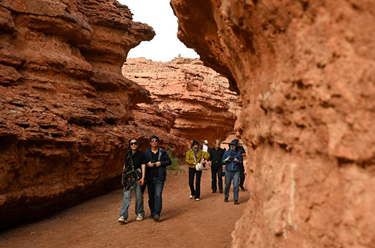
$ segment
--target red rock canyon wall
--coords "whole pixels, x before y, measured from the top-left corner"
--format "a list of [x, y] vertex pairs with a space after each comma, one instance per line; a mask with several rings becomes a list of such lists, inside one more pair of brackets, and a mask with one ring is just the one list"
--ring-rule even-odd
[[127, 140], [135, 134], [139, 137], [149, 137], [150, 132], [127, 123], [133, 119], [131, 110], [136, 103], [151, 101], [149, 92], [137, 84], [122, 76], [121, 68], [129, 50], [137, 45], [143, 40], [151, 40], [155, 34], [150, 26], [132, 21], [129, 9], [112, 0], [58, 1], [36, 0], [3, 0], [0, 4], [0, 148], [0, 228], [36, 217], [69, 205], [87, 197], [102, 192], [106, 183], [121, 173]]
[[375, 66], [375, 11], [375, 2], [363, 0], [313, 1], [304, 0], [298, 1], [284, 0], [278, 1], [190, 0], [172, 0], [171, 4], [179, 21], [179, 37], [186, 45], [195, 49], [206, 64], [229, 78], [232, 87], [241, 93], [242, 113], [238, 122], [242, 137], [249, 148], [248, 167], [249, 174], [247, 182], [250, 198], [243, 216], [237, 223], [233, 236], [232, 247], [375, 247], [375, 213], [374, 209], [375, 195]]
[[[166, 132], [177, 141], [183, 137], [189, 145], [192, 138], [202, 142], [207, 139], [211, 145], [215, 139], [225, 139], [227, 133], [233, 130], [236, 115], [240, 110], [237, 101], [237, 94], [228, 89], [229, 85], [227, 79], [214, 71], [210, 68], [203, 66], [201, 61], [197, 59], [190, 59], [178, 57], [169, 62], [155, 62], [141, 58], [139, 59], [128, 59], [122, 68], [124, 76], [136, 82], [151, 92], [152, 104], [142, 103], [138, 104], [134, 111], [135, 121], [138, 125], [158, 127], [161, 133]], [[182, 156], [187, 151], [184, 148]]]

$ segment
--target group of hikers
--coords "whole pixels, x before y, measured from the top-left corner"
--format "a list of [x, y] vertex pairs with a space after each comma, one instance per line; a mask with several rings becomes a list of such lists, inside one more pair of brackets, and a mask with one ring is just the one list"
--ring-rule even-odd
[[[135, 138], [131, 138], [129, 141], [130, 150], [126, 154], [121, 181], [124, 188], [123, 195], [123, 201], [118, 222], [123, 224], [127, 224], [128, 214], [128, 210], [131, 200], [131, 193], [134, 189], [136, 199], [135, 206], [136, 220], [140, 221], [145, 218], [143, 199], [144, 192], [147, 186], [149, 199], [148, 202], [151, 214], [149, 218], [159, 223], [162, 209], [162, 193], [166, 176], [166, 167], [172, 164], [171, 160], [166, 151], [159, 147], [159, 138], [154, 135], [149, 138], [150, 148], [143, 153], [138, 149], [139, 141]], [[239, 192], [239, 188], [246, 190], [243, 186], [245, 175], [244, 171], [243, 158], [246, 154], [245, 149], [239, 145], [239, 139], [234, 139], [229, 145], [229, 149], [227, 150], [220, 148], [220, 140], [216, 140], [214, 146], [209, 149], [207, 140], [200, 146], [199, 142], [195, 140], [192, 141], [191, 147], [186, 154], [186, 162], [189, 168], [189, 174], [190, 198], [200, 202], [200, 189], [202, 170], [206, 170], [211, 166], [212, 182], [211, 186], [213, 194], [217, 192], [217, 183], [220, 193], [223, 193], [223, 184], [222, 176], [225, 176], [225, 183], [224, 202], [228, 202], [230, 188], [233, 180], [234, 204], [238, 206]], [[222, 166], [225, 165], [225, 170]]]

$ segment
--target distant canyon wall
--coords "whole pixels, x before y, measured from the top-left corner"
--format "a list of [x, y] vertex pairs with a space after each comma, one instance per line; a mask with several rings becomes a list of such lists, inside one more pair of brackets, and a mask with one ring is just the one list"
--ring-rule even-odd
[[375, 67], [375, 24], [375, 2], [362, 0], [354, 1], [341, 0], [337, 1], [294, 1], [286, 0], [278, 1], [190, 0], [172, 0], [171, 4], [179, 23], [178, 37], [188, 46], [196, 50], [205, 64], [228, 77], [232, 88], [241, 93], [242, 111], [237, 125], [249, 149], [247, 186], [250, 198], [242, 218], [237, 222], [233, 237], [232, 247], [375, 247], [375, 214], [374, 210], [375, 194]]
[[145, 126], [158, 127], [161, 133], [166, 132], [175, 137], [176, 141], [182, 138], [190, 144], [191, 139], [195, 139], [201, 141], [208, 140], [211, 146], [215, 139], [225, 139], [228, 133], [233, 130], [236, 116], [240, 111], [240, 105], [238, 101], [237, 93], [229, 90], [229, 84], [227, 79], [210, 68], [204, 66], [200, 60], [178, 57], [169, 62], [156, 62], [142, 58], [136, 59], [128, 59], [124, 65], [122, 70], [125, 77], [134, 81], [146, 89], [150, 91], [153, 103], [139, 103], [133, 112], [136, 124]]

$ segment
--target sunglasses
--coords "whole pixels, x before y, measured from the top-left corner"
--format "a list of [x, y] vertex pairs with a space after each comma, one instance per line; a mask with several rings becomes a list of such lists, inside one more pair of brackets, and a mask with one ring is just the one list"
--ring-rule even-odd
[[137, 145], [137, 142], [131, 142], [130, 145]]
[[158, 142], [157, 139], [152, 139], [151, 142]]

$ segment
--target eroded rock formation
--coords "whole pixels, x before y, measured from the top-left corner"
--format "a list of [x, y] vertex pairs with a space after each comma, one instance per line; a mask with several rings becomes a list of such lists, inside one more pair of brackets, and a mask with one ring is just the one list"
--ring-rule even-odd
[[127, 140], [136, 133], [138, 137], [148, 137], [150, 132], [127, 123], [132, 120], [131, 109], [137, 103], [150, 101], [149, 91], [122, 76], [121, 68], [129, 50], [144, 40], [151, 40], [154, 35], [153, 29], [144, 24], [133, 22], [128, 8], [112, 0], [60, 1], [34, 0], [3, 0], [0, 4], [0, 162], [0, 228], [36, 217], [69, 205], [79, 200], [102, 192], [106, 183], [121, 173]]
[[227, 76], [233, 88], [237, 88], [241, 95], [242, 103], [242, 113], [239, 122], [242, 137], [250, 149], [248, 168], [250, 174], [247, 185], [251, 197], [243, 216], [237, 223], [233, 236], [233, 247], [374, 247], [375, 212], [373, 211], [375, 199], [375, 101], [375, 40], [373, 36], [375, 29], [375, 2], [362, 0], [356, 1], [294, 1], [286, 0], [278, 1], [190, 0], [171, 0], [174, 11], [179, 20], [179, 37], [186, 45], [195, 49], [200, 55], [205, 64]]
[[190, 143], [191, 138], [202, 142], [206, 138], [211, 144], [216, 138], [224, 139], [229, 131], [233, 130], [236, 115], [240, 108], [237, 103], [237, 94], [228, 89], [229, 84], [227, 79], [210, 68], [203, 66], [201, 61], [197, 59], [191, 59], [178, 57], [169, 62], [154, 62], [150, 60], [142, 59], [128, 59], [123, 68], [123, 74], [127, 77], [150, 91], [153, 104], [148, 104], [144, 103], [138, 104], [134, 114], [136, 123], [142, 125], [157, 127], [179, 139], [184, 138]]

